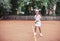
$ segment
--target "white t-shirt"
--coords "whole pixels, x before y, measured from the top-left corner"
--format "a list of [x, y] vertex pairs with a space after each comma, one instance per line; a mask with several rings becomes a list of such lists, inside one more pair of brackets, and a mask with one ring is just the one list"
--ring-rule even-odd
[[40, 22], [41, 16], [39, 15], [35, 15], [34, 17], [35, 21], [36, 21]]

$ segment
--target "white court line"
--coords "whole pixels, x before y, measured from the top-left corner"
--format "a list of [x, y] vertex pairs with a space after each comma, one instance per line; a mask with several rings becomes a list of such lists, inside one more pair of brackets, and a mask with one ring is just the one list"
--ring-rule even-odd
[[[33, 35], [34, 35], [34, 27], [32, 25]], [[34, 36], [34, 40], [35, 41], [36, 41], [36, 36]]]

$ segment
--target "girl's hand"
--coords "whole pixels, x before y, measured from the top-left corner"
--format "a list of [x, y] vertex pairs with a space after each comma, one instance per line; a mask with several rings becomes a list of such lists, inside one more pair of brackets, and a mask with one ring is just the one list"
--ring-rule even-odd
[[35, 25], [37, 22], [39, 21], [35, 21]]

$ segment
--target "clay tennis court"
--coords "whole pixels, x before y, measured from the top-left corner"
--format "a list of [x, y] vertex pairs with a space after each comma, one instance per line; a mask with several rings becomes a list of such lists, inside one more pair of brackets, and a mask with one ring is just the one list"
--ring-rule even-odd
[[[34, 37], [32, 29], [32, 25], [34, 28], [34, 21], [30, 21], [24, 20], [26, 21], [22, 20], [0, 20], [0, 41], [34, 41]], [[40, 37], [38, 31], [37, 29], [37, 31], [38, 35], [37, 33], [37, 39], [36, 37], [37, 41], [60, 41], [60, 21], [42, 21], [42, 25], [41, 30], [42, 28], [43, 37]]]

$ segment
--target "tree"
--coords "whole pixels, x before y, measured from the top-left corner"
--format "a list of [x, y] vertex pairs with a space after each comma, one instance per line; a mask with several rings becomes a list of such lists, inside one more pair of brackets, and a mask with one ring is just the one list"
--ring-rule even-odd
[[18, 4], [18, 0], [11, 0], [12, 9], [11, 7], [12, 14], [11, 12], [12, 15], [16, 15], [17, 13]]
[[60, 0], [58, 0], [57, 4], [55, 5], [57, 5], [56, 8], [56, 15], [59, 16], [60, 16]]
[[[56, 4], [58, 0], [48, 0], [47, 4], [48, 6], [47, 10], [48, 8], [48, 15], [54, 13], [55, 15]], [[51, 13], [50, 14], [50, 12], [51, 12]]]
[[24, 2], [24, 0], [18, 0], [18, 10], [21, 12], [22, 7], [25, 5]]
[[0, 16], [7, 15], [9, 14], [6, 12], [9, 12], [11, 8], [10, 0], [0, 0]]

